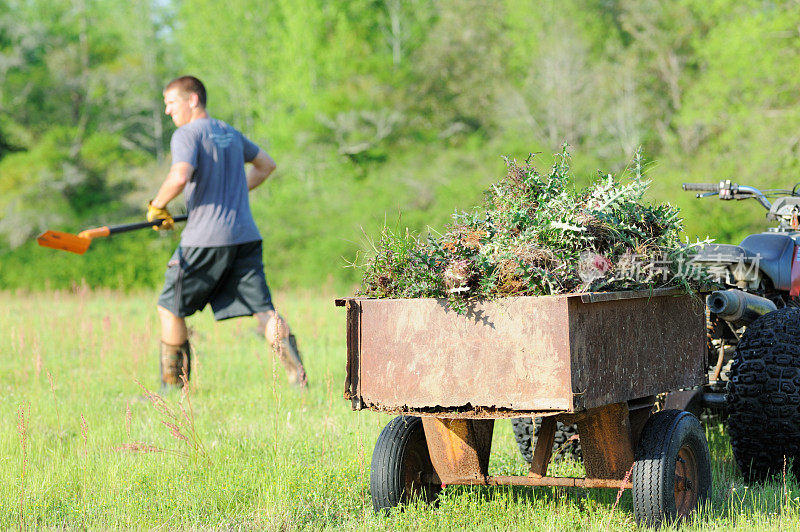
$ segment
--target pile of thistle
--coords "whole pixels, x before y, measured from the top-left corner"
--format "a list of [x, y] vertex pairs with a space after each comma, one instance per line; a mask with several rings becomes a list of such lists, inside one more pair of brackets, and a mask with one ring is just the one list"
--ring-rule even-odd
[[455, 308], [463, 308], [467, 300], [517, 296], [534, 296], [595, 291], [611, 291], [681, 286], [690, 290], [706, 280], [705, 274], [691, 267], [695, 246], [682, 243], [679, 236], [683, 225], [678, 209], [668, 204], [650, 205], [642, 200], [650, 182], [643, 179], [642, 155], [638, 152], [619, 182], [611, 174], [600, 174], [599, 179], [583, 191], [573, 190], [569, 156], [565, 146], [546, 175], [540, 174], [531, 162], [532, 155], [523, 164], [506, 158], [507, 175], [485, 193], [485, 205], [471, 212], [456, 213], [445, 233], [420, 237], [407, 231], [399, 234], [385, 227], [367, 256], [362, 284], [357, 295], [381, 298], [406, 298], [427, 297], [448, 298]]

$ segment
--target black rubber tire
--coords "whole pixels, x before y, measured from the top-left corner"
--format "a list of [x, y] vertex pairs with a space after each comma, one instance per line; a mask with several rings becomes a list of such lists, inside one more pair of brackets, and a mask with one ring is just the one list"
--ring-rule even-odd
[[[576, 425], [566, 425], [557, 421], [557, 425], [553, 449], [553, 461], [559, 461], [566, 456], [578, 461], [582, 459], [582, 454], [579, 441], [576, 437], [578, 433]], [[531, 463], [533, 454], [533, 448], [541, 423], [541, 418], [535, 418], [526, 417], [511, 419], [514, 435], [520, 452], [525, 461]]]
[[[632, 476], [634, 513], [637, 524], [645, 526], [657, 526], [685, 518], [709, 497], [712, 482], [710, 453], [704, 431], [698, 419], [691, 413], [679, 410], [665, 410], [654, 414], [649, 418], [643, 429], [636, 453]], [[682, 486], [679, 476], [691, 480]]]
[[734, 456], [746, 480], [758, 481], [783, 472], [784, 458], [800, 465], [800, 373], [800, 309], [791, 307], [777, 310], [763, 316], [751, 323], [741, 337], [730, 369], [727, 390], [728, 431]]
[[433, 473], [433, 469], [421, 419], [413, 416], [398, 416], [389, 422], [378, 437], [373, 453], [371, 464], [370, 487], [373, 506], [376, 512], [394, 507], [408, 502], [412, 499], [417, 498], [429, 503], [435, 500], [441, 488], [441, 484], [424, 484], [424, 478]]

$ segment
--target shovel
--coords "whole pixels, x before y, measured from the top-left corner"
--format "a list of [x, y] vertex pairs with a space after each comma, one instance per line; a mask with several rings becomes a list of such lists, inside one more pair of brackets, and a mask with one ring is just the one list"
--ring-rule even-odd
[[[49, 230], [43, 233], [37, 237], [37, 241], [40, 246], [63, 250], [78, 254], [84, 254], [91, 244], [92, 239], [96, 238], [105, 237], [114, 234], [137, 230], [161, 225], [164, 220], [155, 220], [151, 222], [143, 222], [112, 226], [105, 226], [85, 230], [76, 235], [68, 233]], [[180, 215], [173, 217], [174, 222], [181, 222], [187, 220], [188, 215]]]

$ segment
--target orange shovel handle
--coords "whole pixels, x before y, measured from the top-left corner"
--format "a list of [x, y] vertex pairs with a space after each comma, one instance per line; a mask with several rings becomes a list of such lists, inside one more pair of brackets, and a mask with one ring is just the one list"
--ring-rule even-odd
[[101, 227], [95, 228], [85, 230], [79, 233], [78, 237], [82, 238], [91, 239], [101, 237], [105, 237], [110, 235], [110, 230], [108, 226]]

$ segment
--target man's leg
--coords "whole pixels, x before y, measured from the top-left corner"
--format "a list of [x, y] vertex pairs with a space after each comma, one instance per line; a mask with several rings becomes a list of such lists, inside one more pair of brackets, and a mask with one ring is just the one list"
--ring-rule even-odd
[[307, 378], [297, 346], [295, 337], [291, 332], [287, 322], [274, 310], [260, 312], [254, 315], [259, 323], [259, 328], [264, 331], [264, 336], [278, 356], [286, 371], [289, 382], [302, 387], [307, 386]]
[[157, 307], [161, 325], [160, 362], [162, 387], [183, 387], [181, 375], [185, 375], [188, 381], [191, 371], [191, 349], [188, 340], [188, 333], [184, 317], [177, 316], [160, 305]]

